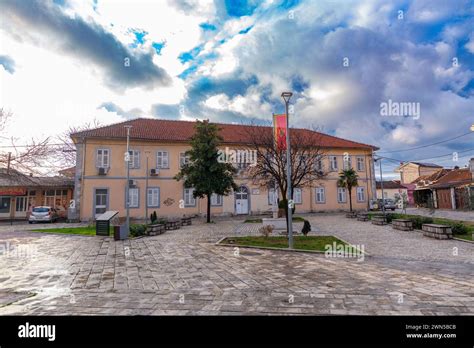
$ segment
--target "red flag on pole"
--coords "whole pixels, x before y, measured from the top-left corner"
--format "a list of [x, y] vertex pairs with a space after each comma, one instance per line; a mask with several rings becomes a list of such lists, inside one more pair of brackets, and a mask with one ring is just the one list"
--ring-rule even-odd
[[277, 150], [286, 150], [286, 114], [274, 114], [273, 117], [274, 133], [274, 137], [275, 143], [277, 147]]

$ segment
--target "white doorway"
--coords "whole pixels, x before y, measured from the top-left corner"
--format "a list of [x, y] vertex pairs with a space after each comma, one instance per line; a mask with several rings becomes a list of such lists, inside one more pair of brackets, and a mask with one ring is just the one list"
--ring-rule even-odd
[[237, 215], [241, 215], [248, 214], [249, 212], [249, 199], [248, 194], [249, 196], [248, 188], [244, 187], [246, 186], [241, 186], [238, 191], [235, 192], [236, 209], [236, 213]]
[[94, 214], [96, 218], [107, 211], [108, 207], [108, 189], [95, 189], [94, 206]]
[[27, 213], [27, 207], [28, 197], [26, 196], [16, 196], [15, 213], [15, 217], [26, 217]]

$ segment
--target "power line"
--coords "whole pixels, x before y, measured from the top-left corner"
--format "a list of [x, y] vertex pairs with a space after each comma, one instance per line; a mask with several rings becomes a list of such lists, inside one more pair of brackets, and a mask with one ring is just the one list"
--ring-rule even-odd
[[469, 132], [441, 141], [416, 147], [411, 148], [403, 149], [388, 151], [381, 151], [377, 153], [388, 153], [401, 152], [410, 151], [436, 145], [448, 142], [465, 136], [470, 134], [474, 134], [473, 130]]
[[[442, 155], [431, 157], [421, 159], [403, 160], [387, 157], [382, 156], [378, 156], [381, 158], [398, 162], [398, 163], [403, 162], [414, 162], [427, 160], [449, 156], [453, 156], [453, 152], [451, 153]], [[460, 151], [453, 151], [459, 154], [460, 153], [462, 153], [470, 151], [474, 151], [474, 148], [470, 148], [472, 149], [468, 149]]]

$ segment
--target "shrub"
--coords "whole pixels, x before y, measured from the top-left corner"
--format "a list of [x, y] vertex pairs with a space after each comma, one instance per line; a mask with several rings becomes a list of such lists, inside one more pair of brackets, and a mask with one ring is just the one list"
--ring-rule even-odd
[[433, 223], [433, 219], [429, 217], [415, 216], [417, 217], [409, 217], [408, 219], [412, 221], [413, 223], [413, 228], [421, 230], [423, 224], [428, 224]]
[[304, 220], [304, 224], [302, 230], [303, 231], [301, 231], [304, 236], [308, 236], [307, 235], [311, 230], [311, 226], [308, 220]]
[[259, 232], [265, 237], [267, 237], [273, 232], [274, 226], [272, 225], [265, 225], [259, 228]]
[[459, 222], [454, 223], [449, 225], [453, 228], [452, 229], [453, 234], [468, 234], [468, 233], [470, 230], [467, 226]]
[[[285, 206], [289, 205], [288, 204], [286, 198], [285, 199], [279, 200], [278, 203], [278, 208], [284, 210], [285, 210]], [[295, 204], [294, 207], [292, 209], [292, 214], [296, 213], [295, 212], [296, 206]]]
[[135, 237], [143, 235], [146, 233], [146, 225], [138, 224], [131, 224], [130, 227], [130, 236]]

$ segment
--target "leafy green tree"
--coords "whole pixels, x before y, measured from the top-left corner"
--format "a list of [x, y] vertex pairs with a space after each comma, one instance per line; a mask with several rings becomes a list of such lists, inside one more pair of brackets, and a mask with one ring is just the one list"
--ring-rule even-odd
[[339, 178], [337, 184], [338, 187], [346, 188], [348, 190], [350, 205], [350, 212], [352, 212], [352, 188], [357, 186], [358, 184], [358, 176], [354, 169], [350, 168], [351, 169], [346, 169], [342, 171], [339, 175]]
[[210, 223], [211, 198], [212, 194], [223, 195], [228, 195], [232, 189], [236, 190], [237, 186], [234, 181], [233, 176], [237, 171], [232, 164], [219, 161], [218, 146], [223, 140], [219, 133], [219, 128], [214, 124], [209, 123], [206, 119], [205, 121], [196, 121], [195, 127], [195, 133], [191, 139], [191, 150], [185, 152], [189, 159], [189, 161], [183, 165], [180, 171], [175, 177], [176, 181], [184, 180], [185, 187], [190, 187], [194, 188], [194, 198], [200, 198], [207, 197], [207, 222]]

